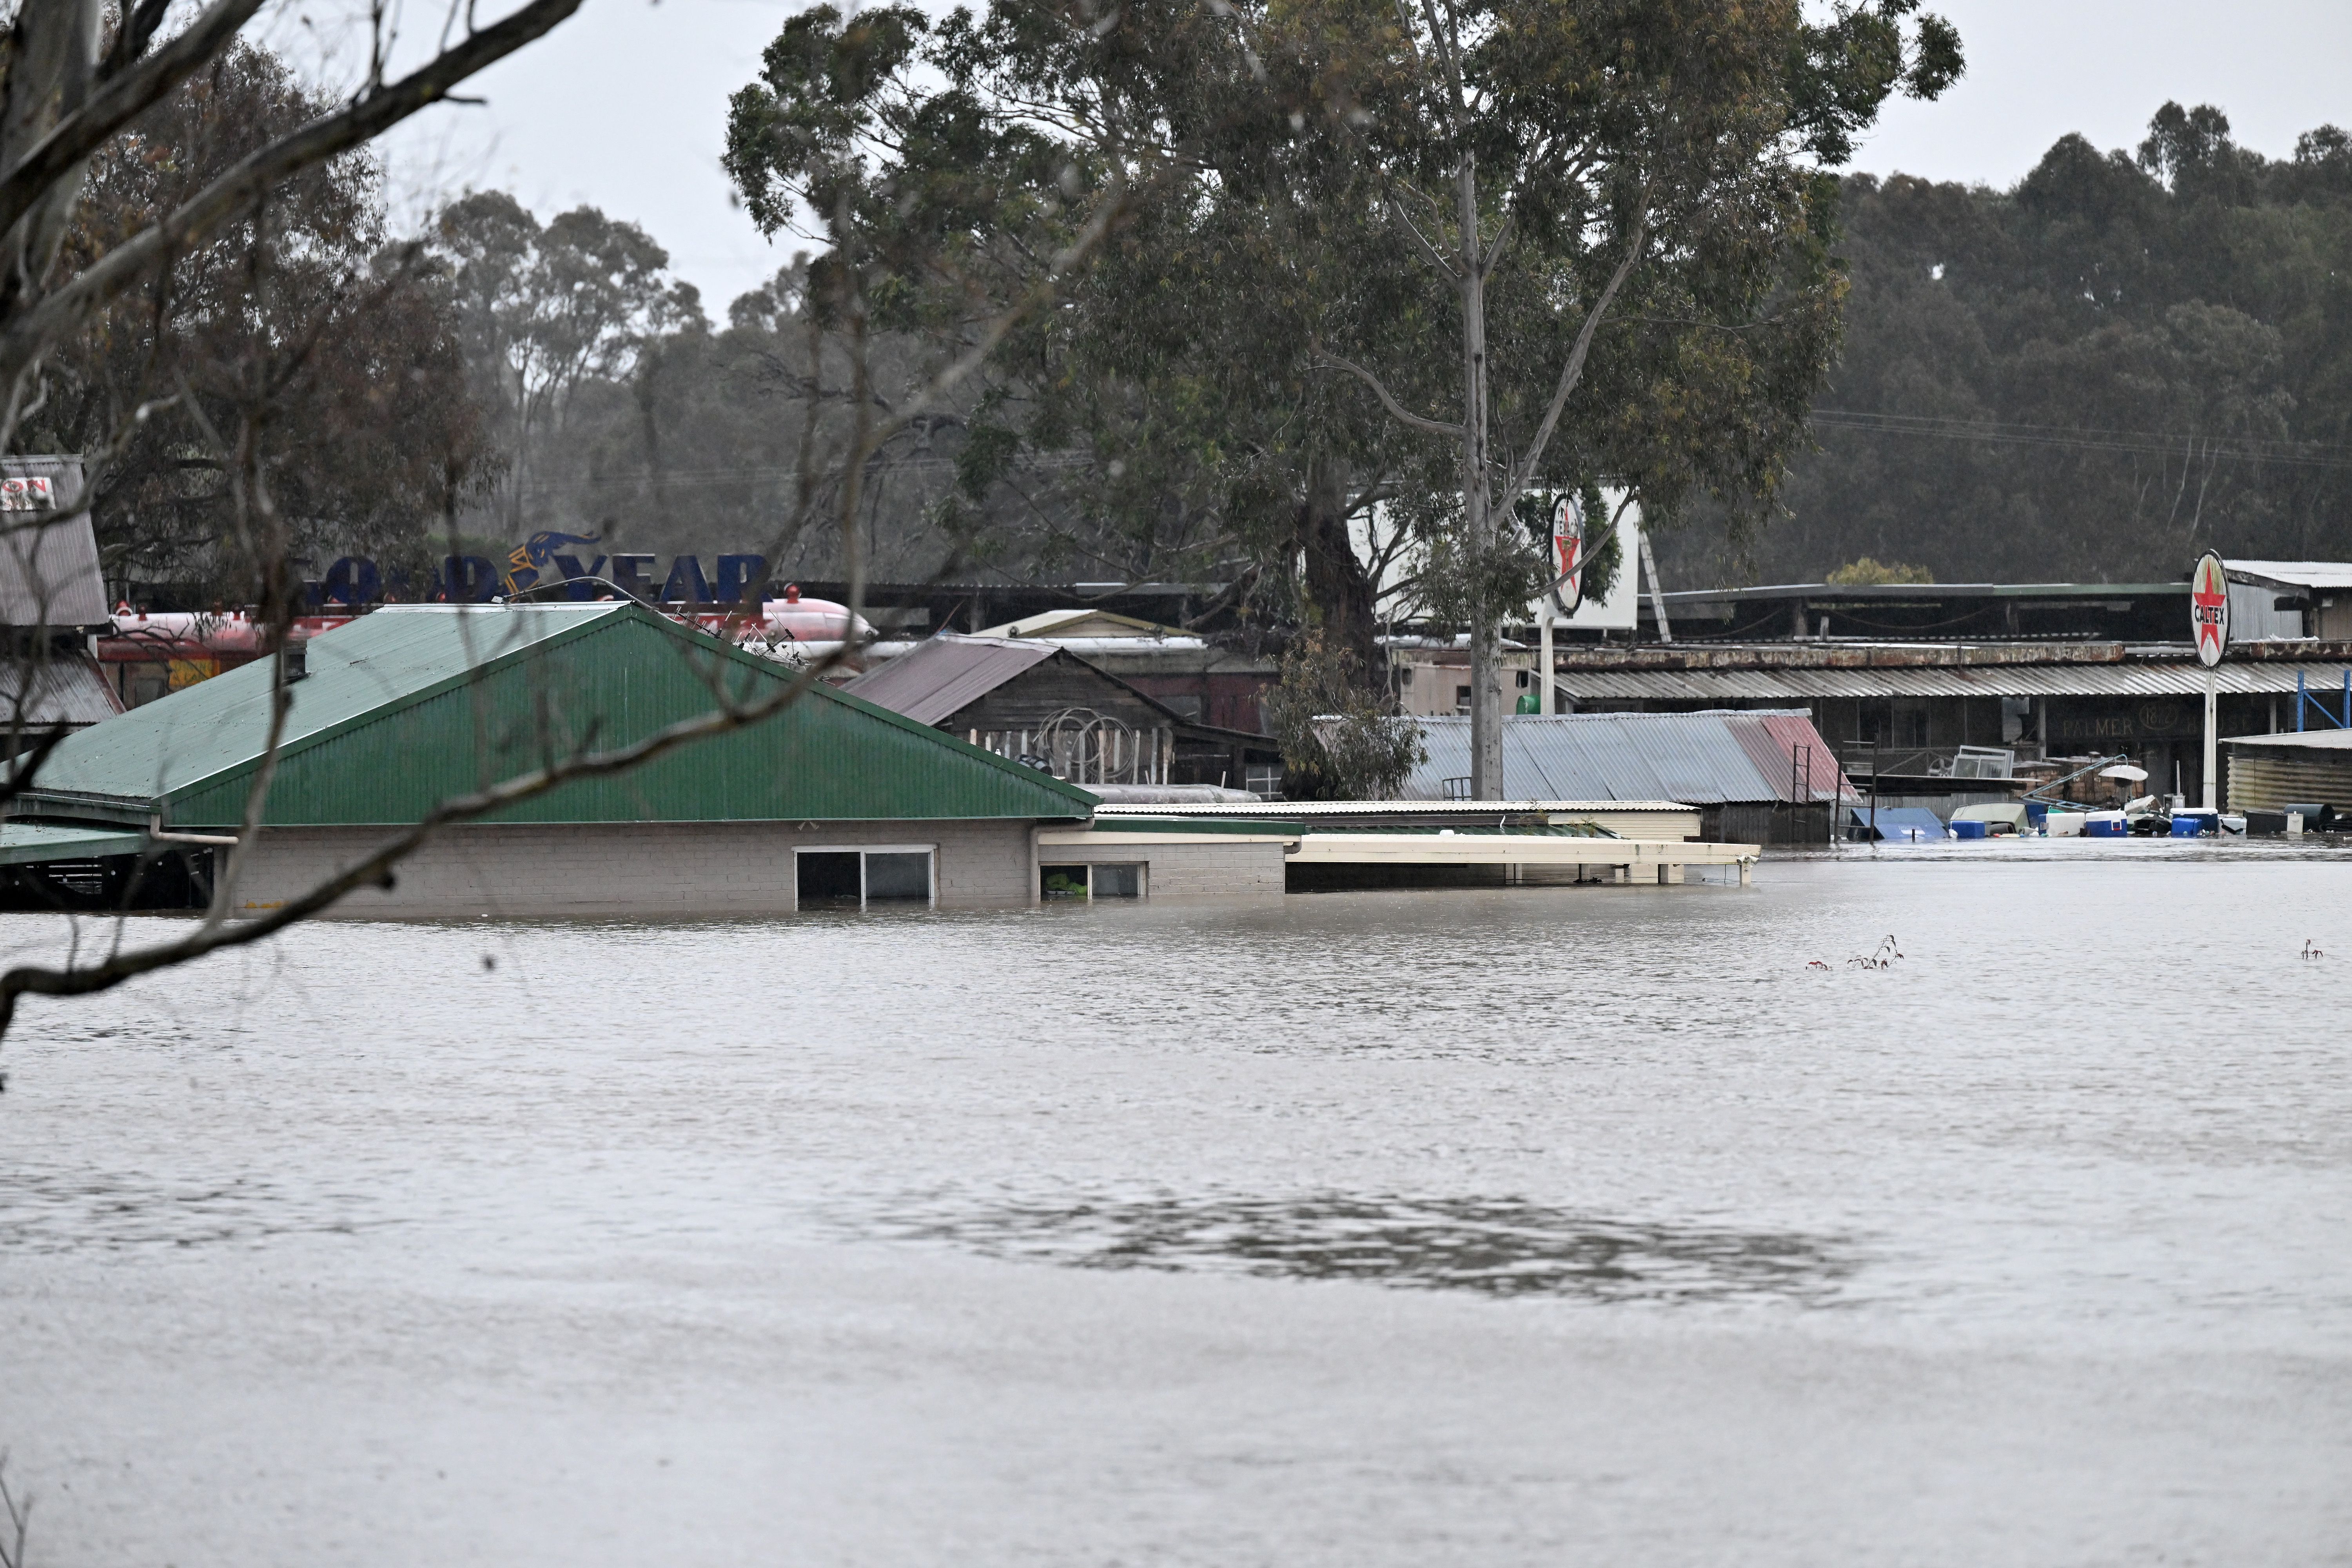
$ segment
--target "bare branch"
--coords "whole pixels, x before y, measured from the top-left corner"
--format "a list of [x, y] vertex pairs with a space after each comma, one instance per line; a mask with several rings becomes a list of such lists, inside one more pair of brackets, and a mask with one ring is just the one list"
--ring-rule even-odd
[[1510, 475], [1495, 509], [1497, 515], [1507, 513], [1525, 489], [1543, 455], [1568, 399], [1580, 383], [1593, 337], [1614, 298], [1643, 254], [1647, 235], [1646, 216], [1637, 219], [1624, 255], [1582, 324], [1550, 403], [1524, 458]]
[[1482, 279], [1491, 277], [1498, 266], [1515, 226], [1516, 209], [1507, 211], [1486, 257], [1480, 265], [1480, 276]]
[[444, 98], [454, 85], [547, 33], [576, 11], [582, 0], [532, 0], [511, 16], [466, 39], [419, 70], [254, 153], [173, 212], [118, 247], [14, 322], [0, 339], [0, 383], [11, 379], [96, 310], [180, 249], [206, 237], [289, 176], [357, 147]]
[[1415, 248], [1426, 261], [1449, 279], [1458, 284], [1464, 275], [1423, 234], [1402, 206], [1392, 197], [1388, 205], [1391, 214], [1403, 227]]
[[1464, 434], [1464, 427], [1459, 423], [1448, 423], [1426, 418], [1404, 409], [1373, 373], [1346, 359], [1325, 351], [1320, 355], [1321, 363], [1330, 367], [1345, 371], [1356, 376], [1371, 388], [1392, 416], [1412, 427], [1458, 440]]
[[[153, 105], [222, 51], [259, 8], [264, 0], [216, 0], [214, 5], [154, 54], [120, 69], [79, 109], [62, 120], [0, 178], [0, 233], [9, 229], [79, 163], [145, 110]], [[142, 5], [131, 20], [139, 21], [147, 8]]]

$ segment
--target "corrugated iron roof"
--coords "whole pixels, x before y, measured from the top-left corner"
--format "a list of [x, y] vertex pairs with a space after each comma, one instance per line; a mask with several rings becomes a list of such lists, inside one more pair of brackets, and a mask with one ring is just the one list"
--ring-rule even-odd
[[941, 634], [917, 645], [908, 652], [845, 683], [842, 689], [921, 723], [935, 725], [1059, 651], [1054, 642], [992, 637]]
[[[747, 701], [796, 673], [631, 603], [388, 607], [310, 642], [308, 677], [296, 685], [266, 821], [280, 826], [412, 823], [437, 802], [581, 750], [611, 750], [714, 710], [713, 680]], [[1084, 818], [1096, 802], [1087, 792], [967, 744], [863, 700], [818, 684], [773, 718], [673, 751], [624, 774], [572, 781], [499, 814], [497, 820], [542, 822]], [[235, 824], [264, 743], [272, 667], [263, 660], [221, 675], [68, 738], [51, 755], [19, 809], [24, 815], [121, 816], [162, 805], [179, 825]]]
[[82, 728], [111, 719], [124, 710], [103, 670], [84, 652], [30, 661], [14, 660], [0, 665], [0, 709], [30, 729], [60, 723]]
[[1465, 819], [1491, 817], [1498, 814], [1547, 815], [1580, 813], [1682, 812], [1692, 810], [1689, 805], [1669, 800], [1556, 800], [1525, 799], [1479, 802], [1421, 799], [1381, 801], [1231, 802], [1098, 805], [1096, 815], [1098, 824], [1134, 816], [1161, 816], [1300, 819], [1397, 816], [1427, 817], [1458, 816]]
[[[1782, 702], [1858, 698], [2047, 697], [2138, 698], [2202, 695], [2206, 671], [2193, 661], [2041, 665], [2006, 664], [1729, 669], [1562, 669], [1555, 685], [1579, 700], [1635, 700]], [[2266, 659], [2223, 663], [2215, 673], [2219, 690], [2226, 696], [2293, 693], [2299, 670], [2314, 690], [2338, 690], [2346, 666]]]
[[[1835, 793], [1852, 794], [1829, 747], [1802, 711], [1762, 713], [1515, 715], [1503, 720], [1504, 792], [1584, 800], [1678, 801], [1693, 805], [1832, 798]], [[1444, 799], [1446, 781], [1470, 774], [1470, 720], [1460, 716], [1421, 719], [1428, 757], [1403, 786], [1406, 796]]]
[[2265, 583], [2313, 588], [2352, 588], [2352, 563], [2336, 562], [2284, 561], [2244, 559], [2227, 559], [2223, 563], [2226, 575], [2260, 579]]
[[2299, 750], [2332, 751], [2352, 751], [2352, 730], [2331, 729], [2316, 731], [2294, 731], [2222, 738], [2222, 743], [2234, 746], [2268, 747]]
[[138, 853], [147, 846], [144, 832], [40, 824], [9, 822], [0, 826], [0, 866]]
[[[0, 513], [0, 623], [14, 626], [77, 627], [97, 626], [109, 620], [109, 610], [90, 515], [87, 510]], [[58, 507], [79, 507], [84, 482], [81, 458], [72, 457], [30, 456], [0, 459], [0, 472], [11, 478], [44, 478], [50, 480]]]

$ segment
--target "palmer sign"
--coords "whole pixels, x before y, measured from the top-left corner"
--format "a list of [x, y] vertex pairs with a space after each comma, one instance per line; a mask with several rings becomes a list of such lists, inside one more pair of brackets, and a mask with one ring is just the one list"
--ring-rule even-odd
[[571, 584], [570, 596], [585, 600], [600, 595], [606, 583], [637, 598], [661, 603], [730, 605], [763, 597], [769, 565], [764, 556], [753, 553], [719, 553], [708, 573], [699, 555], [662, 556], [637, 552], [594, 552], [598, 539], [542, 530], [513, 548], [502, 563], [481, 555], [446, 555], [428, 580], [418, 583], [397, 572], [387, 574], [372, 559], [346, 555], [331, 563], [312, 595], [320, 605], [360, 605], [389, 598], [475, 604], [555, 584]]

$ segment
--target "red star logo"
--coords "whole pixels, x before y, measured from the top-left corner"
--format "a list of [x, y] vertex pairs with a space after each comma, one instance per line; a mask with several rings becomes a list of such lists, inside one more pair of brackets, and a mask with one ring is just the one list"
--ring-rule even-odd
[[2227, 602], [2226, 579], [2211, 560], [2200, 561], [2196, 580], [2192, 587], [2192, 611], [2198, 647], [2200, 656], [2209, 646], [2221, 652]]

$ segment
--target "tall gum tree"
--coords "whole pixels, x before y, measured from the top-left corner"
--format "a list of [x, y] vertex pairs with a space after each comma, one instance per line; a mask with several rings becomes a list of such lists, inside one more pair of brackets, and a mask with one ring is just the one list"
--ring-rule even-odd
[[[1414, 258], [1439, 280], [1453, 353], [1376, 363], [1337, 338], [1321, 342], [1321, 363], [1364, 384], [1398, 426], [1449, 444], [1458, 455], [1450, 558], [1467, 581], [1455, 596], [1469, 608], [1475, 797], [1502, 795], [1500, 625], [1514, 605], [1520, 547], [1507, 527], [1518, 497], [1539, 480], [1604, 326], [1627, 289], [1679, 275], [1684, 298], [1717, 294], [1705, 272], [1819, 227], [1822, 170], [1843, 162], [1891, 92], [1936, 97], [1961, 70], [1958, 35], [1911, 0], [1840, 5], [1813, 24], [1792, 0], [1313, 0], [1268, 18], [1268, 45], [1321, 56], [1333, 89], [1327, 125], [1356, 159], [1352, 198], [1376, 205], [1395, 253]], [[1499, 275], [1514, 269], [1532, 309], [1514, 330], [1555, 344], [1540, 366], [1492, 336]], [[1431, 372], [1450, 357], [1450, 391]], [[1517, 374], [1499, 385], [1498, 364]]]

